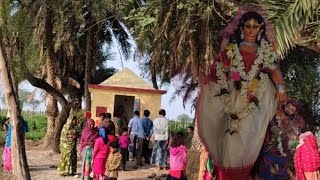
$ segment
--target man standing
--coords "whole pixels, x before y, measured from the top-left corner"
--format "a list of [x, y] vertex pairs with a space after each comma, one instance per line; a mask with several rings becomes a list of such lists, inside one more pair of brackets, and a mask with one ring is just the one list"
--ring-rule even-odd
[[160, 170], [164, 169], [166, 164], [166, 152], [168, 143], [169, 129], [169, 122], [167, 118], [165, 117], [166, 113], [167, 112], [163, 109], [160, 109], [159, 112], [159, 117], [154, 120], [153, 125], [153, 130], [155, 142], [152, 153], [151, 158], [151, 164], [155, 164], [155, 165], [159, 166]]
[[152, 134], [153, 128], [153, 124], [152, 120], [149, 119], [150, 111], [148, 110], [144, 110], [144, 117], [142, 119], [142, 123], [145, 134], [145, 138], [143, 144], [143, 153], [145, 161], [146, 164], [150, 164], [150, 158], [151, 152], [149, 148], [150, 138]]
[[130, 154], [129, 154], [131, 159], [135, 158], [136, 156], [136, 165], [134, 166], [134, 170], [135, 169], [142, 165], [141, 159], [143, 146], [143, 141], [145, 137], [145, 135], [142, 124], [142, 121], [140, 117], [140, 113], [139, 111], [135, 111], [134, 113], [134, 117], [129, 121], [128, 129], [129, 128], [130, 139], [131, 143], [129, 147]]
[[102, 118], [101, 122], [99, 126], [100, 129], [100, 127], [104, 127], [108, 130], [108, 134], [115, 135], [115, 126], [111, 119], [111, 113], [107, 113], [105, 114], [99, 115], [103, 117]]

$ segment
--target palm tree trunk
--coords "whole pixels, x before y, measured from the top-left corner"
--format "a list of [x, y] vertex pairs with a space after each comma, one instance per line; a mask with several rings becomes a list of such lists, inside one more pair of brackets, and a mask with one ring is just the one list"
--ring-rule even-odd
[[91, 95], [89, 91], [88, 85], [91, 83], [92, 79], [92, 72], [94, 61], [94, 47], [95, 39], [94, 41], [95, 35], [95, 28], [90, 26], [94, 23], [92, 19], [90, 18], [88, 21], [88, 25], [86, 25], [90, 28], [88, 32], [87, 39], [86, 55], [85, 64], [85, 69], [84, 88], [84, 92], [85, 106], [85, 110], [87, 111], [91, 111]]
[[[46, 52], [46, 66], [47, 80], [46, 80], [48, 84], [55, 88], [56, 86], [55, 79], [54, 66], [55, 60], [53, 42], [53, 36], [52, 32], [53, 28], [52, 10], [48, 7], [46, 5], [46, 11], [47, 11], [45, 19], [44, 47], [43, 47]], [[55, 125], [57, 116], [58, 116], [58, 111], [57, 102], [55, 98], [50, 95], [48, 95], [48, 103], [46, 111], [45, 110], [47, 117], [47, 131], [45, 139], [45, 143], [47, 147], [51, 146], [52, 145], [52, 141], [54, 134]]]
[[194, 132], [192, 140], [192, 143], [191, 150], [195, 151], [199, 151], [200, 149], [201, 144], [201, 140], [198, 133], [197, 120], [195, 120]]
[[8, 109], [10, 112], [10, 116], [11, 122], [13, 126], [12, 133], [12, 160], [14, 176], [19, 180], [29, 180], [31, 179], [29, 170], [26, 156], [24, 139], [23, 132], [19, 129], [21, 128], [20, 119], [20, 113], [18, 101], [17, 97], [14, 90], [13, 84], [8, 66], [8, 62], [6, 58], [2, 40], [3, 39], [1, 29], [0, 32], [0, 74], [5, 94], [6, 102]]
[[81, 109], [82, 97], [82, 92], [81, 94], [78, 90], [78, 92], [67, 93], [69, 94], [68, 96], [68, 100], [71, 104], [71, 110], [70, 114], [73, 114], [81, 110], [82, 108]]
[[53, 147], [53, 151], [58, 153], [59, 151], [60, 153], [60, 147], [59, 149], [60, 144], [60, 140], [61, 132], [65, 123], [66, 123], [68, 116], [69, 118], [70, 109], [70, 105], [69, 107], [68, 103], [65, 103], [61, 104], [61, 110], [57, 118], [57, 122], [54, 130]]
[[157, 82], [157, 80], [156, 71], [152, 69], [151, 68], [152, 73], [151, 74], [152, 77], [151, 78], [153, 86], [153, 88], [158, 89], [159, 89]]
[[48, 103], [46, 108], [45, 112], [47, 116], [47, 130], [45, 138], [45, 146], [48, 147], [52, 147], [52, 141], [54, 134], [54, 130], [55, 126], [56, 118], [58, 114], [58, 111], [57, 102], [52, 96], [47, 93], [48, 94], [47, 103]]

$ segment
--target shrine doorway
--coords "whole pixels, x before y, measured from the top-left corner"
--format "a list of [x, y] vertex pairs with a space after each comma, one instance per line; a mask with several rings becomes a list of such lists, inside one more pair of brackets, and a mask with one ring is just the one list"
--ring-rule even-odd
[[116, 115], [118, 115], [120, 119], [121, 119], [128, 124], [130, 119], [133, 117], [134, 107], [134, 102], [135, 98], [134, 96], [116, 95], [115, 96], [114, 106], [114, 110], [113, 114]]

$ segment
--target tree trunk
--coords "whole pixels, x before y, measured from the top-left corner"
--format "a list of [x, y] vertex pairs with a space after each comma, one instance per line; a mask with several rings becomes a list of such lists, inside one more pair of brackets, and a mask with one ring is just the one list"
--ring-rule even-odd
[[[52, 11], [47, 5], [46, 8], [46, 12], [44, 28], [45, 29], [43, 47], [44, 52], [46, 52], [46, 68], [47, 78], [46, 80], [48, 84], [55, 88], [56, 88], [55, 77], [54, 65], [55, 61], [53, 34], [52, 35], [53, 27]], [[48, 99], [48, 104], [46, 109], [47, 121], [47, 131], [45, 139], [45, 143], [47, 147], [51, 147], [52, 143], [52, 140], [54, 136], [54, 133], [56, 121], [58, 114], [58, 108], [56, 99], [53, 96], [49, 95], [47, 99]]]
[[10, 119], [13, 127], [12, 132], [12, 161], [14, 176], [19, 180], [29, 180], [31, 179], [29, 170], [26, 156], [24, 139], [23, 132], [19, 129], [21, 128], [20, 119], [21, 118], [20, 113], [17, 96], [15, 94], [13, 84], [8, 66], [2, 40], [3, 39], [1, 29], [0, 32], [0, 74], [4, 90], [7, 107], [10, 112]]
[[60, 111], [55, 125], [54, 132], [53, 140], [52, 145], [52, 150], [55, 152], [59, 152], [60, 137], [63, 126], [65, 124], [70, 112], [70, 105], [63, 95], [56, 89], [50, 85], [45, 81], [41, 79], [35, 77], [31, 74], [29, 73], [27, 77], [28, 81], [34, 86], [40, 88], [44, 90], [52, 96], [58, 101], [61, 106], [61, 111]]
[[69, 98], [69, 102], [71, 102], [71, 110], [70, 114], [73, 114], [81, 110], [82, 108], [81, 109], [82, 97], [82, 93], [81, 93], [78, 91], [76, 92], [69, 93], [68, 100]]
[[198, 152], [200, 149], [201, 143], [202, 143], [198, 133], [197, 120], [195, 120], [194, 132], [192, 140], [191, 150], [196, 151]]
[[53, 151], [56, 152], [60, 152], [60, 147], [59, 149], [60, 144], [60, 140], [61, 132], [65, 123], [66, 123], [67, 119], [69, 116], [70, 111], [70, 107], [69, 105], [64, 103], [65, 104], [61, 104], [61, 110], [58, 116], [57, 121], [54, 132], [53, 145]]
[[157, 82], [156, 70], [155, 72], [155, 70], [151, 70], [152, 72], [151, 76], [152, 76], [151, 80], [152, 79], [153, 88], [158, 89], [159, 89]]
[[58, 114], [58, 111], [57, 102], [52, 96], [48, 94], [48, 102], [45, 113], [46, 113], [47, 117], [47, 130], [45, 138], [45, 146], [48, 147], [52, 147], [52, 140], [54, 136], [54, 132], [55, 126], [56, 118]]
[[84, 88], [84, 92], [85, 106], [85, 110], [87, 111], [91, 111], [91, 95], [89, 91], [88, 85], [91, 83], [92, 79], [92, 72], [94, 61], [94, 47], [95, 39], [94, 41], [95, 32], [95, 28], [89, 26], [92, 26], [93, 22], [94, 21], [90, 18], [88, 21], [88, 25], [86, 26], [90, 27], [89, 32], [88, 30], [87, 41], [86, 54], [85, 65], [85, 69]]

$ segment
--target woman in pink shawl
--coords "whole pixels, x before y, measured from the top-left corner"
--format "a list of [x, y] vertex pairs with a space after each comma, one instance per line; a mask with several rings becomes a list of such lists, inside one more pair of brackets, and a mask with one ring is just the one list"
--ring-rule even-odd
[[294, 162], [296, 173], [296, 179], [299, 180], [319, 180], [320, 178], [320, 155], [318, 149], [316, 136], [312, 134], [313, 133], [309, 131], [300, 135], [300, 143], [297, 148], [294, 157]]
[[92, 158], [92, 153], [93, 147], [92, 147], [95, 142], [96, 139], [99, 138], [99, 134], [97, 128], [95, 128], [95, 122], [91, 119], [87, 119], [86, 122], [85, 127], [82, 132], [81, 136], [80, 145], [80, 150], [83, 161], [82, 168], [82, 180], [87, 180], [91, 179], [90, 176], [90, 174], [92, 170], [92, 162], [91, 164]]

